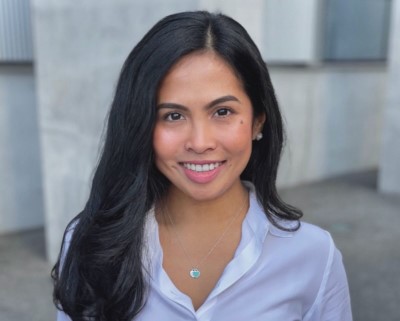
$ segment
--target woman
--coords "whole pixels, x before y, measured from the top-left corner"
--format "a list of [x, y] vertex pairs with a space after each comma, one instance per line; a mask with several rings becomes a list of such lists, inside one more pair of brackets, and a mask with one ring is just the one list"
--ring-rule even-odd
[[275, 185], [277, 170], [283, 142], [282, 120], [266, 66], [257, 48], [244, 29], [237, 22], [223, 15], [204, 12], [187, 12], [169, 16], [157, 23], [133, 49], [123, 66], [110, 113], [104, 149], [93, 179], [91, 192], [85, 208], [70, 224], [66, 232], [60, 257], [53, 270], [55, 302], [60, 309], [58, 320], [283, 320], [352, 320], [346, 277], [340, 255], [328, 233], [310, 224], [298, 223], [303, 213], [279, 200]]

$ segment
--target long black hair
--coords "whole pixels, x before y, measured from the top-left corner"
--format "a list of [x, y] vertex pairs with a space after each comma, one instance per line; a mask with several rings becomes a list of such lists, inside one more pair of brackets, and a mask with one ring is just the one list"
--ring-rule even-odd
[[[54, 303], [74, 320], [123, 321], [133, 320], [145, 303], [147, 286], [142, 254], [145, 218], [153, 204], [162, 197], [170, 182], [155, 168], [152, 144], [152, 135], [156, 117], [156, 103], [157, 91], [161, 81], [171, 67], [184, 56], [195, 51], [210, 50], [215, 52], [233, 68], [240, 79], [252, 103], [254, 117], [265, 114], [266, 120], [262, 130], [264, 139], [254, 142], [250, 161], [241, 176], [243, 180], [251, 181], [255, 186], [258, 199], [271, 223], [285, 230], [282, 221], [297, 221], [293, 228], [297, 230], [302, 213], [279, 199], [275, 186], [278, 166], [284, 139], [284, 134], [281, 116], [267, 68], [255, 44], [242, 26], [234, 20], [224, 15], [200, 11], [174, 14], [166, 17], [157, 23], [132, 50], [122, 68], [109, 115], [105, 140], [102, 153], [93, 178], [90, 195], [84, 209], [70, 224], [64, 237], [63, 247], [58, 260], [52, 271], [54, 283]], [[64, 250], [66, 234], [73, 229], [68, 251]]]

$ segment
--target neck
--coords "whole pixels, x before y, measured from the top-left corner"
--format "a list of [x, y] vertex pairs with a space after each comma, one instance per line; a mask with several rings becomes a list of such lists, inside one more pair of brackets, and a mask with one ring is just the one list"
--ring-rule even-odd
[[159, 223], [169, 225], [169, 220], [162, 214], [167, 210], [175, 225], [179, 226], [186, 225], [201, 225], [205, 224], [208, 225], [212, 224], [214, 226], [220, 224], [225, 224], [226, 220], [229, 220], [240, 208], [243, 213], [247, 213], [248, 203], [248, 191], [239, 181], [239, 184], [234, 185], [230, 190], [226, 191], [223, 195], [213, 199], [201, 200], [197, 200], [189, 197], [185, 194], [173, 187], [170, 188], [163, 202], [159, 204]]

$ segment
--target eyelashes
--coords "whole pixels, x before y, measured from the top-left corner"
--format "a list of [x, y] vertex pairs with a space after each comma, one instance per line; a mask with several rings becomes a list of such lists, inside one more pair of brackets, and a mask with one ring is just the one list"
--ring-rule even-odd
[[224, 117], [228, 116], [234, 112], [229, 108], [220, 108], [214, 113], [216, 114], [220, 117]]
[[163, 120], [170, 121], [178, 121], [183, 119], [183, 115], [177, 112], [171, 112], [169, 113], [168, 113], [163, 116]]
[[[183, 120], [185, 119], [185, 117], [182, 113], [174, 111], [162, 115], [162, 120], [173, 122]], [[223, 107], [219, 108], [214, 112], [213, 117], [220, 118], [225, 118], [233, 114], [234, 114], [234, 112], [231, 108]]]

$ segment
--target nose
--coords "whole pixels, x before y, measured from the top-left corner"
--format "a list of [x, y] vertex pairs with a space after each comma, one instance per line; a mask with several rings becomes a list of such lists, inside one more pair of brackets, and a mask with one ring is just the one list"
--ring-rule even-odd
[[186, 150], [194, 152], [198, 154], [204, 153], [208, 151], [214, 150], [216, 147], [216, 139], [214, 131], [211, 126], [210, 126], [204, 121], [199, 121], [194, 123], [193, 123], [189, 130], [189, 131], [185, 145]]

